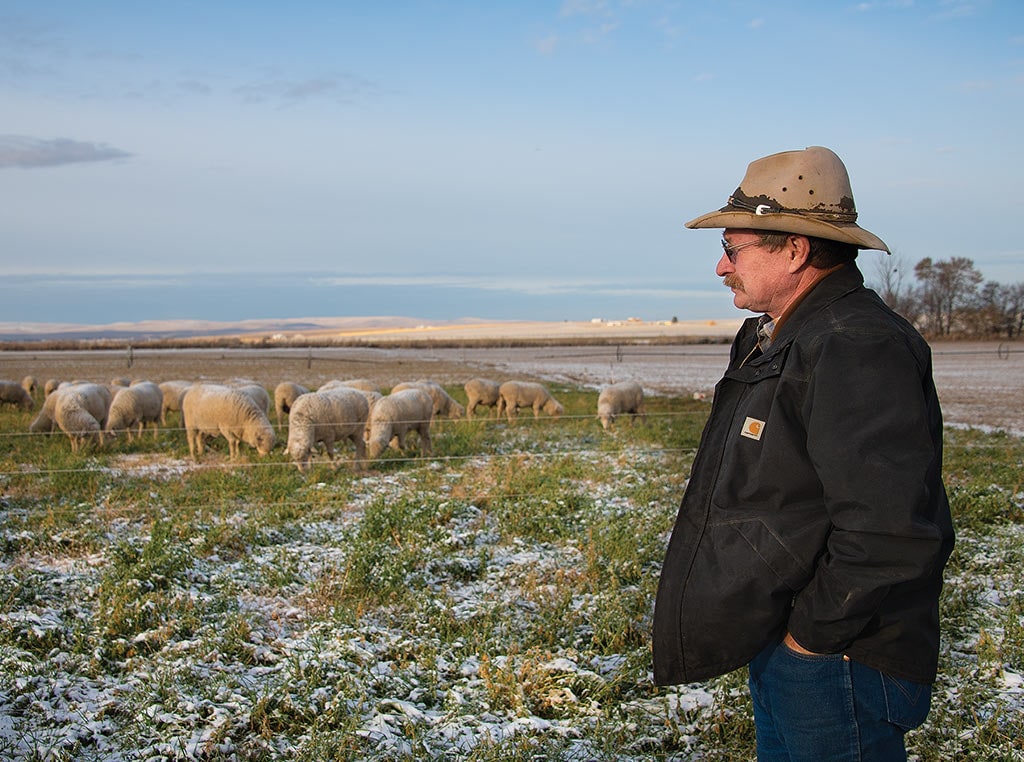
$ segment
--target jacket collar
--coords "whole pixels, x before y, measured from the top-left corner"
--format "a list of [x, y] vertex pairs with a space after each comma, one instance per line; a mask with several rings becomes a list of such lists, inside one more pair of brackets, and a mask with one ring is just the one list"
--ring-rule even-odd
[[812, 316], [847, 294], [862, 287], [864, 283], [863, 275], [853, 262], [825, 272], [822, 277], [800, 295], [777, 320], [773, 336], [772, 347], [777, 346], [782, 341], [795, 335], [803, 324]]

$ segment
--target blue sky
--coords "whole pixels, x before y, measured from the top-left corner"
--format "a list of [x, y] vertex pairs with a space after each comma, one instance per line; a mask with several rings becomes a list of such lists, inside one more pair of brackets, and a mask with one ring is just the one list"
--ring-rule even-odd
[[[738, 316], [713, 270], [718, 257], [717, 231], [687, 231], [682, 222], [724, 204], [752, 159], [778, 151], [823, 144], [838, 152], [849, 168], [862, 225], [884, 238], [907, 271], [922, 258], [970, 257], [987, 280], [1024, 282], [1024, 238], [1017, 234], [1024, 78], [1024, 5], [1017, 1], [901, 0], [856, 3], [600, 0], [506, 3], [445, 2], [45, 2], [0, 0], [0, 265], [8, 276], [0, 287], [0, 321], [106, 322], [170, 317], [227, 319], [373, 313], [457, 317], [588, 319], [593, 316], [695, 319]], [[196, 284], [219, 285], [217, 298], [189, 299]], [[869, 279], [881, 254], [864, 252], [860, 262]]]

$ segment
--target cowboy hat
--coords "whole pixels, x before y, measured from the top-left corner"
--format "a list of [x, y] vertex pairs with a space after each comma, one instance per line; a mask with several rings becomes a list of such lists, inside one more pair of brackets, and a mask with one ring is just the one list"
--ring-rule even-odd
[[854, 244], [861, 249], [877, 249], [889, 253], [889, 248], [881, 239], [856, 224], [857, 214], [848, 173], [841, 159], [832, 151], [823, 147], [814, 146], [801, 150], [781, 152], [751, 162], [741, 183], [729, 198], [726, 206], [693, 219], [685, 224], [687, 228], [735, 228], [756, 229], [799, 234]]

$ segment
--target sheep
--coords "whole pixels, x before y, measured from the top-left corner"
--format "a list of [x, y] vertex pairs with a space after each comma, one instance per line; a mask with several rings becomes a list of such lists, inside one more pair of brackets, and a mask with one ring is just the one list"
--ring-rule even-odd
[[291, 408], [286, 452], [301, 472], [308, 468], [313, 450], [318, 442], [322, 442], [329, 459], [334, 462], [334, 442], [348, 438], [355, 446], [354, 466], [359, 471], [365, 466], [366, 451], [365, 436], [370, 407], [365, 393], [356, 389], [339, 387], [334, 389], [303, 394], [296, 398]]
[[34, 395], [38, 388], [38, 384], [36, 378], [31, 375], [27, 375], [22, 378], [21, 385], [24, 390], [30, 395]]
[[297, 383], [287, 381], [283, 381], [276, 386], [274, 392], [274, 402], [278, 426], [282, 425], [284, 417], [288, 415], [296, 399], [300, 396], [311, 391], [307, 388]]
[[193, 384], [193, 381], [181, 380], [168, 380], [158, 384], [162, 394], [162, 399], [160, 419], [161, 424], [166, 425], [167, 412], [181, 412], [181, 403], [184, 395]]
[[69, 438], [73, 452], [77, 452], [88, 440], [102, 445], [102, 433], [107, 421], [108, 411], [111, 404], [110, 392], [106, 384], [78, 383], [60, 387], [55, 394], [54, 411], [54, 422]]
[[465, 408], [467, 418], [472, 417], [477, 407], [482, 405], [488, 408], [493, 408], [496, 414], [499, 397], [500, 383], [482, 378], [474, 378], [465, 383], [464, 387], [467, 397], [467, 403]]
[[114, 387], [127, 387], [131, 385], [131, 379], [124, 377], [116, 377], [111, 379], [108, 383], [109, 386]]
[[54, 391], [58, 388], [61, 382], [58, 379], [50, 378], [44, 382], [44, 396], [47, 397]]
[[392, 393], [383, 397], [374, 404], [369, 419], [369, 433], [367, 437], [369, 459], [377, 459], [394, 440], [398, 450], [405, 450], [405, 438], [408, 432], [415, 430], [419, 436], [421, 453], [428, 457], [431, 453], [430, 425], [434, 404], [433, 400], [424, 389], [412, 388]]
[[130, 386], [119, 390], [113, 398], [109, 411], [105, 432], [114, 436], [121, 431], [127, 431], [128, 442], [133, 439], [133, 429], [137, 426], [139, 438], [146, 424], [152, 424], [154, 439], [157, 435], [157, 424], [161, 418], [164, 398], [161, 388], [155, 383], [148, 381], [136, 381]]
[[50, 434], [57, 429], [55, 414], [55, 410], [57, 395], [51, 393], [45, 397], [44, 402], [39, 412], [29, 425], [29, 432]]
[[16, 406], [24, 410], [29, 410], [33, 408], [35, 404], [33, 399], [29, 392], [19, 383], [7, 380], [0, 380], [0, 403], [8, 404]]
[[403, 382], [392, 388], [391, 393], [411, 388], [421, 388], [429, 394], [433, 401], [433, 415], [455, 418], [461, 418], [465, 413], [464, 407], [448, 394], [440, 384], [431, 380], [422, 379], [412, 382]]
[[500, 385], [497, 416], [501, 416], [504, 412], [510, 423], [518, 414], [520, 408], [533, 408], [534, 418], [538, 418], [541, 410], [557, 419], [564, 411], [563, 405], [556, 400], [545, 386], [537, 382], [514, 381], [506, 381]]
[[646, 415], [642, 385], [635, 382], [628, 381], [611, 384], [602, 389], [599, 394], [597, 406], [597, 416], [605, 430], [609, 430], [618, 415], [630, 414], [631, 426], [638, 415], [646, 422]]
[[239, 391], [253, 399], [265, 414], [269, 416], [271, 401], [269, 393], [262, 386], [257, 383], [247, 383], [230, 387]]
[[318, 391], [323, 391], [336, 386], [340, 385], [361, 390], [380, 393], [380, 386], [367, 379], [358, 379], [336, 380], [330, 380], [319, 387]]
[[244, 442], [257, 450], [260, 455], [268, 455], [276, 441], [274, 431], [266, 414], [254, 400], [239, 390], [215, 384], [195, 384], [186, 392], [182, 401], [182, 413], [191, 457], [197, 461], [203, 453], [205, 437], [223, 436], [227, 440], [231, 460], [237, 459], [239, 455], [239, 443]]

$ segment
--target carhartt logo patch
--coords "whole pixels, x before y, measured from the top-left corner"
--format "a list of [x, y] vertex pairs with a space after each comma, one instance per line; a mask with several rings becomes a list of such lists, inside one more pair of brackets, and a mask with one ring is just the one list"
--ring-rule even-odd
[[749, 417], [747, 417], [744, 422], [743, 427], [741, 431], [741, 435], [755, 440], [760, 440], [765, 425], [764, 421], [759, 420]]

